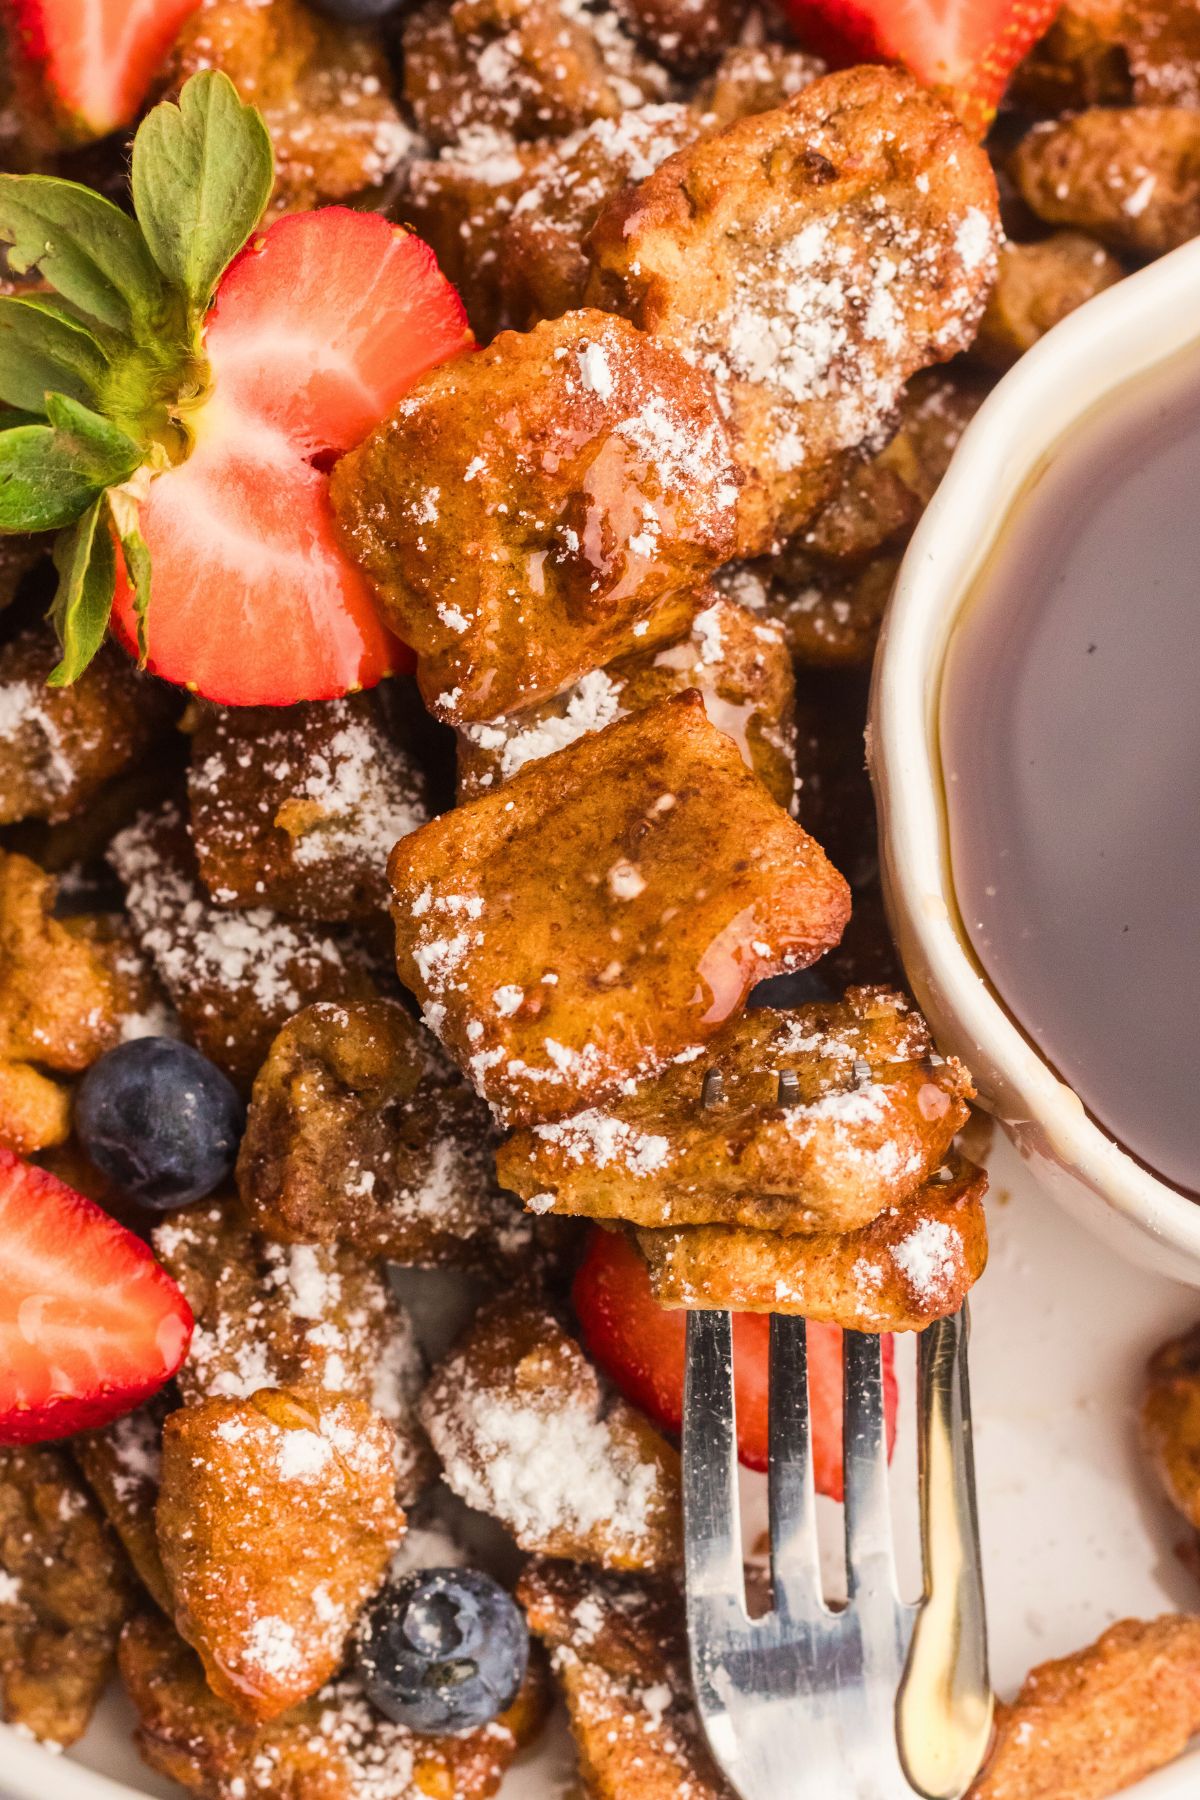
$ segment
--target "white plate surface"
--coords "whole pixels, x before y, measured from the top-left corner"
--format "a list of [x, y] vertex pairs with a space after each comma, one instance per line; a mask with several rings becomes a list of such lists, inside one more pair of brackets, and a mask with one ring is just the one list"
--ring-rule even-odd
[[[1000, 1693], [1011, 1693], [1030, 1664], [1086, 1645], [1116, 1618], [1200, 1607], [1200, 1593], [1174, 1554], [1183, 1534], [1160, 1503], [1142, 1469], [1136, 1443], [1135, 1412], [1140, 1370], [1159, 1339], [1197, 1320], [1197, 1294], [1123, 1263], [1039, 1193], [1009, 1147], [999, 1144], [992, 1157], [991, 1264], [973, 1299], [972, 1373], [994, 1680]], [[132, 1800], [135, 1795], [175, 1796], [179, 1791], [142, 1768], [128, 1742], [128, 1711], [114, 1696], [69, 1759], [58, 1759], [0, 1729], [0, 1787], [11, 1800]], [[570, 1756], [560, 1727], [507, 1778], [502, 1800], [557, 1800], [571, 1789]], [[1193, 1800], [1200, 1789], [1200, 1749], [1130, 1793], [1144, 1800]], [[911, 1487], [900, 1454], [896, 1488]]]

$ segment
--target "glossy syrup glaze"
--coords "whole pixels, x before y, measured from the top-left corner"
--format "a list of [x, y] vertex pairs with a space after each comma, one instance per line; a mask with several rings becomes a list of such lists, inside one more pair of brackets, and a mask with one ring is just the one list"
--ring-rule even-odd
[[1189, 1193], [1200, 1192], [1197, 1025], [1200, 1020], [1200, 353], [1190, 353], [1112, 400], [1076, 428], [1017, 506], [954, 631], [943, 674], [939, 719], [953, 881], [963, 924], [979, 962], [1007, 1008], [1105, 1129], [1160, 1177]]

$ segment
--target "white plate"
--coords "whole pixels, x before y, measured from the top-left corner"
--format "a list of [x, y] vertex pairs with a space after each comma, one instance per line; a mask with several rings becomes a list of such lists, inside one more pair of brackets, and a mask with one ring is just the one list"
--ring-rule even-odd
[[[1040, 1194], [1010, 1148], [1000, 1144], [992, 1157], [991, 1264], [973, 1299], [972, 1373], [994, 1680], [1000, 1692], [1011, 1693], [1030, 1664], [1086, 1645], [1116, 1618], [1198, 1607], [1200, 1594], [1173, 1552], [1185, 1534], [1158, 1500], [1142, 1469], [1136, 1442], [1135, 1407], [1144, 1358], [1162, 1337], [1196, 1321], [1200, 1306], [1195, 1293], [1124, 1263]], [[128, 1711], [116, 1697], [107, 1702], [82, 1744], [61, 1760], [3, 1731], [0, 1783], [11, 1800], [128, 1800], [138, 1795], [176, 1796], [179, 1791], [144, 1770], [130, 1747]], [[559, 1800], [570, 1778], [570, 1756], [560, 1727], [507, 1778], [502, 1800]], [[1200, 1789], [1200, 1749], [1129, 1793], [1141, 1800], [1193, 1800]], [[898, 1456], [897, 1488], [912, 1488]]]

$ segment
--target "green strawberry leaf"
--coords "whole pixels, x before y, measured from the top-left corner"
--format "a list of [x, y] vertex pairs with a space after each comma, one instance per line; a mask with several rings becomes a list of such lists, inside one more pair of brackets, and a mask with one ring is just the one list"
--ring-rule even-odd
[[67, 301], [107, 327], [144, 343], [152, 337], [165, 301], [163, 281], [136, 222], [100, 195], [76, 183], [45, 176], [0, 174], [0, 241], [9, 245], [8, 262], [19, 275], [37, 270]]
[[82, 674], [103, 643], [115, 593], [115, 556], [107, 500], [101, 494], [70, 529], [61, 531], [54, 548], [54, 560], [60, 579], [50, 615], [64, 653], [48, 679], [48, 686], [68, 686]]
[[0, 533], [32, 532], [56, 529], [75, 523], [107, 486], [129, 479], [145, 454], [139, 445], [99, 416], [64, 395], [46, 394], [49, 424], [20, 425], [0, 433]]
[[101, 346], [91, 332], [61, 315], [52, 302], [41, 296], [0, 297], [0, 400], [23, 411], [43, 414], [45, 392], [55, 390], [91, 406], [98, 400], [109, 364]]
[[133, 145], [132, 188], [135, 211], [151, 253], [164, 276], [185, 292], [193, 320], [201, 319], [221, 274], [249, 237], [270, 198], [274, 177], [271, 140], [259, 112], [242, 101], [229, 78], [214, 69], [194, 75], [182, 88], [178, 105], [165, 101], [154, 107], [139, 127]]
[[149, 549], [141, 534], [137, 502], [127, 490], [117, 488], [109, 491], [109, 500], [112, 518], [120, 541], [125, 572], [133, 595], [133, 607], [137, 625], [138, 660], [140, 669], [145, 667], [148, 655], [148, 612], [150, 597], [151, 563]]

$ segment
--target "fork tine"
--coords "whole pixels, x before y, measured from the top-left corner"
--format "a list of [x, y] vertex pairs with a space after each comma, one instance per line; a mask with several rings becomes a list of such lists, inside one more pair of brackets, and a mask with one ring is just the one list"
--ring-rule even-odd
[[770, 1322], [769, 1448], [769, 1507], [772, 1582], [775, 1608], [796, 1622], [825, 1609], [821, 1586], [813, 1475], [808, 1380], [806, 1324], [803, 1318], [773, 1315]]
[[865, 1602], [878, 1595], [893, 1605], [896, 1587], [888, 1490], [881, 1342], [880, 1337], [847, 1330], [843, 1336], [845, 1532], [848, 1595], [851, 1602]]
[[744, 1580], [739, 1507], [733, 1374], [732, 1320], [729, 1312], [692, 1310], [688, 1313], [683, 1438], [683, 1488], [688, 1604], [694, 1630], [717, 1611], [726, 1625], [730, 1598], [744, 1614]]

